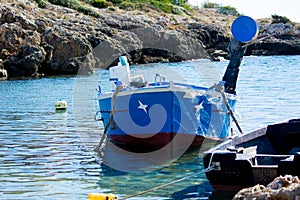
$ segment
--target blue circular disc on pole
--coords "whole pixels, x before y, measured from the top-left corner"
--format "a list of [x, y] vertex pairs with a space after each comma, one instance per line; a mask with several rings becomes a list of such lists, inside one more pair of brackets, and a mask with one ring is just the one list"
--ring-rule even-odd
[[256, 21], [250, 17], [246, 16], [241, 16], [234, 20], [234, 21], [232, 24], [231, 31], [233, 35], [234, 38], [239, 41], [245, 43], [250, 41], [255, 38], [258, 34], [259, 29], [258, 25]]

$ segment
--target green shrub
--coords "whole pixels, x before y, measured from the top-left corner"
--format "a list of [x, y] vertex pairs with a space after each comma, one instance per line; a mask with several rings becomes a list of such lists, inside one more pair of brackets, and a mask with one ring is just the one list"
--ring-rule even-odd
[[107, 7], [113, 7], [115, 5], [111, 2], [107, 2]]
[[116, 11], [116, 8], [114, 7], [108, 6], [108, 9], [111, 11]]
[[100, 15], [96, 10], [90, 7], [89, 7], [82, 5], [81, 4], [79, 1], [75, 0], [48, 0], [50, 3], [66, 7], [76, 10], [81, 13], [95, 17], [99, 17]]
[[124, 1], [122, 0], [111, 0], [108, 2], [112, 2], [112, 3], [117, 5], [122, 3]]
[[77, 8], [77, 11], [87, 15], [88, 15], [98, 18], [96, 17], [100, 17], [100, 15], [97, 11], [92, 8], [81, 5]]
[[[178, 3], [180, 7], [185, 8], [183, 9], [174, 8], [174, 0], [118, 0], [48, 0], [48, 2], [54, 4], [70, 8], [86, 14], [94, 16], [98, 16], [99, 14], [94, 10], [90, 8], [86, 7], [81, 4], [81, 2], [84, 2], [98, 8], [105, 8], [110, 7], [116, 4], [119, 8], [127, 10], [142, 10], [153, 7], [152, 8], [162, 11], [162, 12], [178, 14], [183, 13], [188, 13], [187, 10], [191, 10], [191, 8], [186, 4], [187, 0], [178, 0]], [[38, 1], [46, 1], [44, 0], [35, 0]]]
[[[109, 0], [109, 2], [111, 2], [116, 5], [117, 5], [122, 9], [133, 10], [137, 9], [138, 10], [143, 10], [146, 8], [152, 7], [158, 10], [168, 13], [177, 13], [178, 9], [176, 7], [174, 10], [174, 0], [129, 0], [123, 1], [125, 0]], [[184, 8], [187, 10], [191, 10], [190, 6], [189, 6], [185, 3], [188, 1], [184, 0], [178, 0], [178, 4], [179, 6]], [[179, 12], [182, 13], [184, 12]]]
[[137, 10], [146, 10], [144, 9], [148, 6], [146, 5], [150, 5], [145, 3], [139, 2], [135, 4], [134, 9]]
[[240, 14], [239, 13], [236, 9], [236, 8], [229, 6], [223, 6], [219, 8], [219, 13], [223, 14], [228, 15], [236, 16]]
[[125, 1], [124, 1], [120, 3], [119, 7], [120, 9], [129, 10], [134, 10], [135, 8], [135, 4], [131, 2]]
[[48, 0], [49, 2], [53, 4], [62, 6], [74, 9], [77, 9], [80, 5], [80, 3], [76, 0]]
[[275, 14], [271, 16], [272, 18], [272, 23], [271, 21], [272, 24], [277, 23], [285, 23], [283, 24], [287, 23], [291, 23], [290, 19], [286, 18], [288, 17], [282, 16], [280, 16]]
[[203, 8], [219, 8], [220, 6], [220, 4], [216, 3], [208, 2], [210, 1], [205, 1], [202, 5]]
[[107, 8], [108, 4], [106, 0], [92, 0], [91, 3], [92, 6], [99, 8]]
[[36, 2], [37, 4], [38, 2], [38, 7], [43, 8], [45, 8], [47, 5], [45, 1], [43, 0], [35, 0]]
[[193, 10], [190, 5], [185, 3], [186, 2], [184, 2], [180, 4], [181, 6], [182, 7], [188, 11], [192, 11]]
[[175, 5], [168, 3], [166, 3], [158, 1], [151, 1], [150, 4], [156, 8], [164, 12], [169, 13], [173, 13], [173, 6]]

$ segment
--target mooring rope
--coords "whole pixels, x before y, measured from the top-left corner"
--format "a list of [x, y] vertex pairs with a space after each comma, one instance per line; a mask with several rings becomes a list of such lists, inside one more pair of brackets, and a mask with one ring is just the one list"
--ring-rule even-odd
[[214, 86], [210, 87], [210, 89], [215, 88], [219, 93], [220, 91], [220, 93], [225, 104], [228, 110], [230, 115], [235, 123], [240, 133], [243, 134], [243, 132], [238, 122], [238, 121], [234, 115], [234, 113], [228, 101], [224, 91], [224, 87], [223, 86], [219, 84], [215, 84]]
[[130, 198], [138, 196], [143, 194], [148, 193], [152, 191], [154, 191], [161, 188], [171, 185], [176, 183], [190, 178], [198, 175], [199, 174], [206, 172], [208, 172], [214, 169], [214, 166], [211, 166], [207, 168], [202, 170], [201, 171], [187, 176], [173, 181], [165, 184], [160, 185], [150, 189], [142, 191], [138, 193], [130, 195], [120, 199], [120, 200], [124, 200]]
[[238, 121], [234, 115], [234, 113], [231, 108], [231, 106], [230, 106], [228, 101], [224, 92], [224, 91], [223, 87], [222, 90], [220, 90], [221, 95], [223, 99], [223, 100], [225, 103], [230, 115], [231, 115], [232, 118], [241, 134], [243, 134], [243, 132], [238, 122]]
[[112, 108], [110, 114], [109, 120], [107, 124], [106, 124], [101, 138], [95, 149], [95, 151], [99, 151], [107, 135], [106, 134], [109, 127], [112, 123], [115, 111], [115, 109], [117, 94], [122, 90], [122, 86], [118, 86], [115, 91], [112, 96]]

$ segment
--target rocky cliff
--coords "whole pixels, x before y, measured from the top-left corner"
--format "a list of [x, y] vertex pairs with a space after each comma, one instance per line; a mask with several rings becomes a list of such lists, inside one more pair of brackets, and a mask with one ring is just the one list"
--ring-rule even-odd
[[[218, 14], [215, 10], [197, 10], [185, 15], [174, 15], [162, 13], [152, 9], [147, 12], [137, 11], [126, 11], [119, 9], [99, 9], [100, 14], [97, 18], [85, 15], [71, 9], [47, 3], [46, 8], [39, 8], [35, 1], [25, 0], [0, 2], [0, 63], [7, 70], [9, 78], [28, 77], [38, 77], [46, 75], [68, 75], [80, 73], [85, 74], [92, 73], [95, 68], [106, 68], [117, 63], [118, 56], [127, 55], [130, 63], [173, 62], [193, 59], [206, 58], [216, 60], [220, 57], [227, 57], [227, 45], [230, 39], [230, 26], [235, 17]], [[247, 55], [289, 55], [300, 54], [300, 31], [290, 24], [262, 24], [259, 37], [263, 37], [269, 34], [276, 34], [276, 36], [269, 37], [248, 47]]]

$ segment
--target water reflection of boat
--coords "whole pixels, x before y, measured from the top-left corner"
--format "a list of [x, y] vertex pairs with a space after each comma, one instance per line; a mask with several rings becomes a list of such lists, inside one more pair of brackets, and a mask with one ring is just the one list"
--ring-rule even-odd
[[214, 166], [214, 170], [205, 173], [207, 177], [214, 189], [229, 189], [237, 190], [244, 187], [248, 187], [257, 184], [267, 184], [273, 181], [277, 177], [281, 175], [283, 176], [287, 174], [300, 177], [300, 119], [296, 119], [281, 123], [273, 124], [249, 133], [237, 136], [227, 140], [204, 153], [204, 165], [206, 168]]
[[205, 139], [201, 147], [201, 151], [196, 151], [192, 150], [187, 152], [183, 154], [182, 149], [178, 148], [171, 148], [165, 147], [157, 151], [150, 152], [144, 153], [137, 153], [128, 151], [120, 148], [109, 140], [106, 143], [105, 147], [100, 151], [101, 155], [100, 156], [103, 164], [109, 168], [123, 172], [140, 172], [157, 170], [173, 162], [180, 163], [181, 167], [187, 166], [185, 167], [188, 168], [189, 159], [195, 159], [191, 157], [193, 156], [202, 157], [202, 153], [207, 150], [216, 145], [215, 140]]
[[[130, 195], [159, 186], [163, 184], [167, 184], [175, 180], [181, 179], [192, 173], [198, 173], [199, 169], [203, 168], [202, 163], [199, 167], [199, 163], [202, 159], [198, 152], [194, 151], [190, 153], [182, 155], [179, 159], [165, 165], [157, 166], [154, 162], [154, 165], [149, 166], [150, 160], [142, 160], [142, 156], [138, 158], [134, 156], [130, 156], [129, 154], [117, 154], [120, 152], [111, 152], [106, 155], [101, 166], [101, 181], [98, 182], [101, 188], [108, 188], [113, 189], [112, 193], [119, 194]], [[170, 186], [151, 191], [152, 192], [138, 197], [142, 199], [164, 199], [169, 197], [173, 199], [183, 199], [180, 197], [206, 197], [210, 195], [212, 189], [207, 180], [203, 172], [196, 177], [191, 177], [187, 180], [178, 182]], [[125, 172], [126, 165], [130, 165], [132, 167], [131, 173], [129, 170]], [[106, 160], [109, 159], [116, 164], [113, 166], [105, 164], [110, 161]], [[148, 165], [148, 168], [142, 168]], [[130, 179], [130, 184], [127, 183]], [[119, 167], [116, 169], [116, 165]]]

